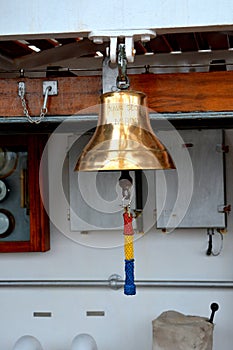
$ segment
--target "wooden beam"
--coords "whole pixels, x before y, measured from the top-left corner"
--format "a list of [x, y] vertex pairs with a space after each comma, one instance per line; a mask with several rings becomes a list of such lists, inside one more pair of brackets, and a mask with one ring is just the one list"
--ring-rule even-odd
[[14, 62], [13, 60], [1, 54], [0, 55], [0, 69], [5, 70], [10, 70], [15, 69]]
[[130, 77], [131, 87], [144, 92], [148, 97], [148, 107], [157, 112], [163, 113], [190, 112], [194, 112], [198, 111], [202, 112], [215, 111], [233, 111], [233, 97], [232, 93], [233, 83], [233, 72], [213, 72], [209, 73], [191, 73], [169, 74], [162, 74], [156, 75], [154, 74], [134, 75]]
[[[150, 74], [130, 75], [131, 89], [144, 92], [148, 98], [148, 106], [152, 111], [162, 113], [190, 112], [229, 111], [233, 111], [233, 72], [213, 72], [209, 73], [156, 74]], [[49, 96], [48, 101], [48, 115], [54, 116], [63, 115], [84, 114], [97, 113], [98, 108], [94, 107], [98, 104], [102, 86], [101, 76], [84, 76], [80, 77], [74, 77], [54, 78], [50, 80], [58, 80], [58, 87], [59, 91], [57, 96]], [[18, 95], [18, 82], [20, 79], [0, 79], [0, 116], [5, 117], [24, 116], [21, 101]], [[42, 88], [42, 80], [49, 80], [45, 78], [26, 78], [21, 80], [25, 81], [26, 87], [26, 98], [29, 111], [32, 116], [38, 116], [43, 103]]]
[[[48, 109], [48, 115], [72, 115], [78, 113], [98, 103], [98, 97], [101, 93], [101, 77], [92, 76], [90, 77], [79, 77], [55, 78], [49, 80], [57, 80], [58, 82], [58, 96], [49, 96], [47, 105]], [[49, 81], [48, 78], [31, 78], [33, 79], [26, 78], [24, 79], [0, 79], [0, 116], [5, 117], [24, 116], [23, 109], [20, 97], [18, 95], [18, 81], [25, 81], [26, 91], [25, 97], [26, 99], [27, 107], [31, 116], [39, 116], [41, 108], [42, 107], [44, 98], [42, 88], [43, 80]]]

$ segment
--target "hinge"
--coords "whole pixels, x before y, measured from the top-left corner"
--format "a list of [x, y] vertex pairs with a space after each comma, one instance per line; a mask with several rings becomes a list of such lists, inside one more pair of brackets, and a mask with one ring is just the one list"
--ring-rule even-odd
[[218, 212], [221, 213], [225, 213], [229, 214], [231, 210], [231, 205], [219, 205], [218, 208]]
[[221, 144], [217, 144], [216, 147], [216, 151], [219, 152], [225, 153], [229, 153], [229, 145]]

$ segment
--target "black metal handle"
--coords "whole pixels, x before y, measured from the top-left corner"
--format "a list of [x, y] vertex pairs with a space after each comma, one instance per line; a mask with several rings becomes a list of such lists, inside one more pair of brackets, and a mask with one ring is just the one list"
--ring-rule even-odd
[[208, 322], [213, 323], [214, 316], [216, 312], [219, 308], [219, 305], [216, 303], [212, 303], [210, 306], [211, 312], [212, 310], [211, 315], [208, 321]]

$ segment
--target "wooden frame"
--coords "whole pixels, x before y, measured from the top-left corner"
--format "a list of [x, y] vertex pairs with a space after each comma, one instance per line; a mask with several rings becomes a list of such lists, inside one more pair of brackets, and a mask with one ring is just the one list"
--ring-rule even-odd
[[49, 219], [42, 202], [39, 185], [39, 174], [40, 160], [48, 137], [44, 135], [14, 135], [2, 136], [1, 134], [0, 141], [0, 147], [19, 146], [24, 147], [26, 146], [28, 153], [28, 187], [30, 207], [29, 221], [30, 221], [30, 241], [0, 241], [0, 252], [43, 252], [49, 250], [50, 246], [49, 223]]

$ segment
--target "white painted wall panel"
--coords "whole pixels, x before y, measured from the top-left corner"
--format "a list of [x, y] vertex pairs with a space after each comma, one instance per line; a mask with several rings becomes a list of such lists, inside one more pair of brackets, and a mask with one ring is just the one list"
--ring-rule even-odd
[[[210, 317], [209, 305], [215, 301], [221, 306], [215, 317], [214, 350], [230, 350], [233, 342], [232, 325], [233, 299], [233, 289], [151, 288], [138, 288], [136, 296], [125, 296], [122, 289], [115, 291], [108, 288], [45, 288], [14, 288], [0, 287], [1, 311], [1, 326], [0, 349], [11, 350], [18, 337], [27, 334], [36, 336], [46, 350], [62, 350], [69, 349], [74, 336], [83, 332], [92, 334], [96, 340], [100, 350], [117, 350], [126, 348], [130, 350], [150, 350], [152, 343], [152, 320], [165, 310], [172, 309], [185, 313]], [[56, 227], [51, 226], [51, 251], [44, 253], [0, 254], [0, 280], [45, 280], [68, 279], [107, 280], [112, 273], [119, 273], [123, 278], [124, 259], [122, 246], [115, 246], [115, 242], [122, 242], [122, 232], [113, 232], [109, 234], [99, 232], [83, 238], [78, 244], [66, 236], [70, 234], [66, 211], [66, 204], [59, 201], [59, 193], [55, 192], [56, 197], [51, 196], [51, 206], [54, 210], [53, 217], [63, 224], [64, 233], [60, 233]], [[135, 243], [135, 274], [137, 280], [218, 280], [233, 280], [233, 238], [232, 231], [233, 227], [232, 212], [228, 217], [228, 233], [224, 238], [223, 252], [217, 257], [207, 257], [205, 253], [207, 246], [207, 238], [205, 230], [178, 230], [171, 234], [165, 234], [153, 229]], [[227, 194], [228, 204], [233, 202], [232, 178], [233, 166], [233, 131], [226, 131], [226, 143], [230, 145], [230, 152], [227, 156]], [[64, 145], [60, 139], [60, 147], [54, 152], [55, 143], [50, 145], [50, 160], [54, 160], [53, 164], [62, 164]], [[59, 178], [50, 167], [50, 188], [60, 190], [58, 186]], [[52, 312], [52, 318], [33, 318], [34, 311], [45, 311]], [[105, 317], [86, 317], [86, 311], [105, 311]], [[214, 238], [214, 245], [218, 243]]]
[[86, 1], [82, 0], [59, 1], [34, 0], [36, 1], [24, 0], [17, 2], [12, 0], [1, 2], [0, 36], [8, 35], [15, 36], [36, 35], [41, 34], [43, 37], [46, 33], [55, 36], [54, 33], [60, 33], [64, 36], [76, 33], [85, 34], [92, 31], [99, 30], [150, 29], [161, 29], [170, 30], [174, 28], [194, 28], [210, 26], [223, 26], [232, 25], [233, 4], [230, 0], [214, 1], [208, 0], [204, 1], [186, 0], [165, 0], [155, 1], [145, 0], [141, 2], [130, 0], [113, 0], [110, 2], [106, 0], [101, 0], [97, 2], [93, 0]]
[[[161, 289], [157, 290], [145, 289], [139, 290], [136, 297], [126, 297], [121, 292], [84, 289], [80, 290], [74, 289], [50, 289], [45, 290], [31, 289], [19, 289], [15, 290], [5, 289], [0, 291], [0, 297], [3, 302], [1, 308], [1, 336], [0, 345], [2, 349], [11, 350], [17, 339], [23, 335], [28, 334], [35, 336], [39, 339], [45, 350], [70, 350], [71, 341], [79, 333], [89, 333], [95, 338], [99, 350], [117, 350], [126, 348], [130, 350], [150, 350], [152, 346], [152, 320], [165, 310], [176, 310], [188, 314], [200, 315], [209, 318], [209, 305], [212, 300], [217, 301], [221, 308], [217, 313], [215, 319], [214, 342], [214, 349], [229, 350], [232, 344], [232, 325], [230, 321], [232, 316], [232, 302], [233, 292], [220, 290], [215, 291], [197, 290]], [[33, 318], [33, 311], [52, 311], [52, 318]], [[106, 312], [104, 317], [86, 317], [87, 310], [101, 310]]]

